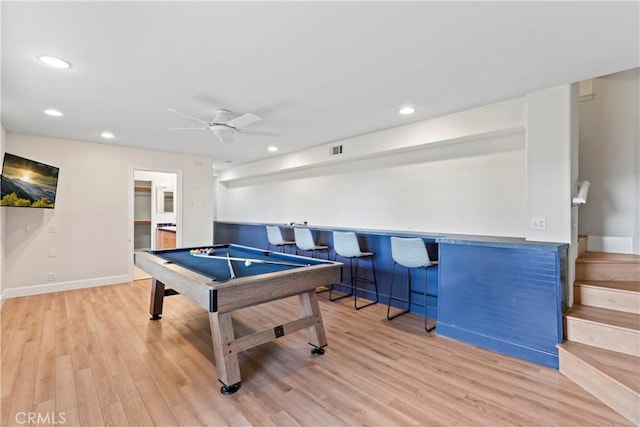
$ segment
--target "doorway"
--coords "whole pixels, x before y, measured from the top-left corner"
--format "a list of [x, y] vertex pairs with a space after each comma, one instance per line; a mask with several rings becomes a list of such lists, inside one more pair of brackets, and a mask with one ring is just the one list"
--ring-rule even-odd
[[181, 218], [182, 214], [180, 189], [181, 181], [181, 172], [143, 170], [132, 170], [131, 185], [131, 214], [130, 241], [131, 253], [129, 270], [132, 280], [145, 279], [150, 277], [134, 265], [133, 253], [137, 251], [159, 249], [181, 246]]

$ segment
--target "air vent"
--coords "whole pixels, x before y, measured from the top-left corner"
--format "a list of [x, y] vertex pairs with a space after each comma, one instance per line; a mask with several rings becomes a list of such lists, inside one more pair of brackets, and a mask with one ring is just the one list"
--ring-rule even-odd
[[342, 145], [338, 145], [336, 146], [332, 146], [330, 149], [330, 155], [335, 156], [333, 155], [338, 155], [343, 153], [343, 147]]

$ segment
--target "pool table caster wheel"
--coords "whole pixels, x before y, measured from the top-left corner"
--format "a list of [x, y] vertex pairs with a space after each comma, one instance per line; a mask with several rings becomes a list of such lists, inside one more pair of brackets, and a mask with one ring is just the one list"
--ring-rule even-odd
[[229, 395], [233, 394], [239, 390], [241, 384], [240, 385], [240, 382], [228, 386], [223, 384], [223, 385], [220, 390], [221, 394], [225, 395]]
[[149, 319], [152, 320], [159, 320], [161, 319], [161, 315], [159, 314], [153, 314], [151, 318]]
[[324, 348], [320, 347], [315, 347], [311, 350], [311, 354], [315, 356], [319, 356], [324, 354], [325, 352]]

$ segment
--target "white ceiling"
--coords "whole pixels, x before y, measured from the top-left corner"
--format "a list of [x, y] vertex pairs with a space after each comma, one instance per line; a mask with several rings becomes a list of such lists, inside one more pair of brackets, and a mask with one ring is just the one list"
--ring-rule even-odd
[[[278, 145], [280, 154], [450, 113], [543, 89], [640, 66], [639, 2], [124, 2], [2, 2], [2, 123], [7, 131], [208, 156], [214, 158], [216, 167], [225, 168], [269, 156], [267, 145]], [[233, 143], [222, 144], [209, 131], [166, 132], [166, 128], [199, 125], [186, 118], [166, 111], [170, 107], [210, 121], [216, 108], [226, 108], [238, 115], [251, 111], [263, 118], [251, 128], [280, 132], [278, 137], [238, 135]], [[70, 70], [53, 70], [35, 60], [38, 55], [56, 56], [73, 63]], [[406, 103], [414, 105], [417, 113], [408, 117], [397, 115], [398, 108]], [[63, 111], [63, 118], [48, 117], [41, 112], [48, 107]], [[106, 142], [99, 135], [104, 129], [116, 133], [116, 138]]]

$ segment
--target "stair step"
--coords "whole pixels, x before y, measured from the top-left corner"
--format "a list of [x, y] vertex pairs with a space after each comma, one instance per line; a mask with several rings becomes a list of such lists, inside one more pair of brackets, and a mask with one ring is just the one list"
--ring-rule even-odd
[[576, 268], [575, 275], [577, 280], [621, 281], [640, 281], [640, 256], [632, 254], [622, 254], [598, 252], [589, 252], [589, 250], [576, 259]]
[[615, 253], [603, 252], [587, 251], [585, 254], [577, 259], [576, 262], [583, 262], [608, 263], [612, 262], [621, 263], [634, 263], [640, 265], [640, 255]]
[[566, 339], [572, 341], [640, 357], [640, 314], [576, 304], [565, 313], [566, 327]]
[[632, 313], [640, 313], [640, 281], [594, 281], [576, 280], [574, 284], [574, 303], [579, 304], [622, 311]]
[[636, 425], [640, 425], [640, 358], [606, 350], [570, 341], [557, 345], [559, 352], [559, 371], [603, 402], [624, 416]]

